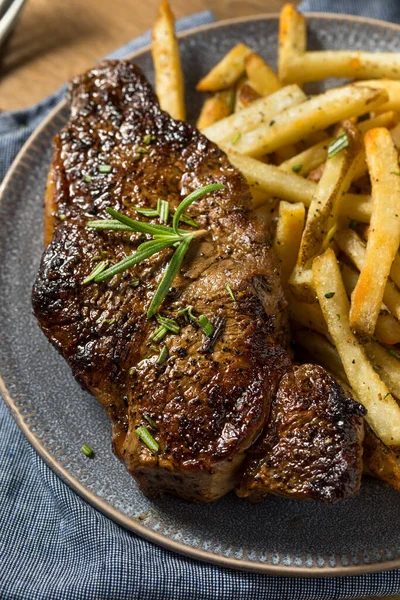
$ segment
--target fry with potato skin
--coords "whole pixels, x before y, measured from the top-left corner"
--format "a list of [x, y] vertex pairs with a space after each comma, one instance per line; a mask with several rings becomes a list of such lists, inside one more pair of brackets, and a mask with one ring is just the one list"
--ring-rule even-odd
[[365, 143], [366, 157], [371, 178], [373, 203], [370, 229], [364, 263], [358, 281], [351, 298], [350, 323], [351, 327], [361, 339], [369, 339], [373, 335], [383, 299], [385, 288], [389, 275], [392, 263], [400, 244], [400, 178], [396, 173], [398, 169], [398, 155], [388, 130], [384, 128], [377, 128], [367, 132], [364, 139]]
[[270, 122], [262, 124], [256, 129], [243, 134], [233, 149], [231, 144], [227, 144], [228, 151], [234, 149], [238, 152], [247, 156], [258, 157], [272, 152], [282, 146], [297, 142], [316, 130], [324, 129], [332, 124], [350, 117], [362, 115], [375, 109], [387, 101], [388, 95], [384, 89], [378, 90], [366, 87], [359, 87], [352, 85], [348, 85], [341, 88], [333, 88], [320, 95], [313, 97], [301, 104], [287, 109], [279, 114]]
[[230, 87], [236, 83], [245, 72], [245, 59], [252, 52], [245, 44], [239, 43], [227, 53], [217, 65], [203, 78], [199, 82], [195, 88], [199, 91], [203, 91], [216, 92]]
[[400, 446], [400, 408], [390, 393], [387, 387], [370, 364], [364, 350], [351, 331], [349, 324], [349, 304], [342, 280], [336, 257], [332, 249], [327, 249], [323, 255], [313, 260], [313, 280], [320, 305], [331, 336], [341, 359], [349, 382], [357, 397], [367, 410], [366, 419], [374, 431], [387, 446]]
[[234, 91], [231, 89], [215, 93], [205, 100], [200, 114], [196, 124], [198, 129], [203, 129], [210, 126], [224, 118], [229, 116], [232, 113], [234, 104]]
[[153, 28], [152, 35], [152, 54], [155, 71], [155, 82], [156, 92], [162, 109], [169, 113], [174, 118], [180, 120], [185, 120], [184, 85], [184, 80], [181, 65], [179, 46], [176, 38], [174, 29], [175, 21], [169, 5], [167, 1], [163, 0], [160, 5], [158, 11], [158, 15]]

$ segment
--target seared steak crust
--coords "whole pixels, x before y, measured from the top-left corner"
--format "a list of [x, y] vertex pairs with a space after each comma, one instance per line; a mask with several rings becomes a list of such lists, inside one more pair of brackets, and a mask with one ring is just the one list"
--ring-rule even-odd
[[[175, 121], [161, 111], [153, 91], [137, 67], [125, 61], [106, 62], [74, 80], [70, 89], [71, 119], [54, 141], [54, 153], [46, 199], [46, 235], [52, 239], [44, 254], [33, 290], [33, 308], [44, 332], [69, 363], [78, 381], [98, 398], [113, 421], [113, 448], [147, 494], [154, 496], [169, 492], [197, 501], [213, 501], [235, 487], [242, 476], [246, 454], [264, 431], [255, 452], [275, 452], [270, 472], [262, 475], [261, 496], [268, 492], [331, 500], [349, 495], [359, 484], [361, 454], [359, 413], [330, 376], [315, 367], [293, 371], [288, 353], [287, 317], [275, 259], [263, 229], [250, 210], [250, 191], [241, 174], [229, 164], [226, 154], [188, 124]], [[161, 364], [149, 338], [159, 324], [145, 313], [172, 253], [168, 249], [104, 283], [81, 285], [98, 261], [105, 258], [112, 264], [133, 253], [144, 237], [138, 234], [89, 230], [86, 226], [89, 220], [109, 217], [105, 209], [110, 206], [133, 218], [145, 221], [132, 207], [156, 207], [158, 198], [168, 199], [172, 212], [187, 193], [209, 183], [223, 183], [227, 189], [206, 196], [187, 211], [209, 235], [193, 242], [161, 310], [163, 314], [174, 317], [187, 305], [221, 325], [218, 337], [211, 343], [200, 330], [180, 316], [180, 333], [165, 338], [170, 357]], [[316, 464], [315, 452], [304, 439], [318, 438], [317, 427], [323, 426], [322, 441], [333, 435], [335, 452], [343, 444], [340, 460], [333, 460], [330, 446], [321, 442], [319, 468], [307, 468]], [[239, 494], [260, 495], [259, 459], [252, 459]], [[160, 446], [155, 455], [137, 438], [136, 427], [145, 423]], [[289, 445], [289, 426], [284, 419], [291, 414], [304, 428], [304, 438], [298, 433], [294, 449]], [[334, 405], [345, 422], [342, 426], [332, 412]], [[279, 392], [267, 428], [270, 408], [279, 386]], [[148, 416], [157, 424], [153, 430], [144, 417]], [[340, 475], [330, 474], [331, 465], [340, 469]], [[284, 461], [279, 449], [291, 453]], [[227, 284], [233, 289], [235, 300], [228, 294]], [[54, 212], [54, 229], [49, 215]], [[306, 418], [313, 418], [311, 430]]]
[[[230, 165], [224, 153], [188, 124], [175, 121], [161, 111], [152, 90], [137, 67], [127, 62], [107, 62], [73, 81], [71, 89], [71, 120], [54, 141], [53, 178], [56, 210], [65, 220], [56, 219], [55, 236], [45, 252], [33, 292], [33, 308], [46, 335], [68, 360], [77, 379], [103, 403], [114, 422], [114, 449], [149, 494], [159, 494], [166, 490], [199, 500], [213, 500], [236, 485], [245, 450], [254, 442], [264, 425], [279, 379], [291, 364], [284, 349], [287, 338], [286, 311], [275, 261], [260, 224], [251, 215], [249, 189], [240, 173]], [[222, 316], [225, 325], [211, 352], [201, 351], [205, 340], [201, 331], [181, 321], [181, 332], [166, 339], [170, 358], [160, 366], [148, 338], [158, 324], [145, 318], [148, 305], [172, 251], [167, 250], [103, 284], [81, 285], [101, 256], [113, 263], [133, 252], [142, 238], [136, 234], [92, 231], [85, 227], [89, 220], [108, 216], [104, 209], [110, 206], [136, 219], [148, 220], [134, 212], [132, 206], [156, 206], [158, 198], [168, 199], [173, 210], [185, 194], [208, 183], [224, 183], [226, 190], [209, 195], [188, 211], [210, 234], [202, 241], [194, 241], [161, 311], [172, 316], [190, 304], [198, 314], [206, 314], [211, 321]], [[134, 433], [146, 413], [158, 424], [158, 432], [152, 432], [160, 445], [160, 453], [155, 457]], [[112, 165], [111, 173], [98, 173], [101, 164]], [[233, 301], [225, 286], [229, 283], [237, 299]], [[196, 472], [197, 489], [187, 476]], [[136, 276], [140, 282], [137, 288], [129, 284]]]
[[366, 411], [360, 404], [344, 394], [343, 390], [323, 368], [315, 365], [303, 365], [295, 368], [283, 377], [271, 411], [266, 434], [256, 445], [237, 494], [256, 502], [270, 493], [301, 499], [314, 499], [331, 503], [353, 496], [360, 487], [362, 468], [363, 417]]

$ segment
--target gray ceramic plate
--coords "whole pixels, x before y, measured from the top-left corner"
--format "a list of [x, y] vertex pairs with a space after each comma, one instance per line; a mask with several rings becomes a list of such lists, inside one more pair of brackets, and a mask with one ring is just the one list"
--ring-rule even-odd
[[[135, 483], [111, 452], [110, 425], [102, 409], [92, 397], [79, 388], [65, 362], [48, 343], [31, 314], [30, 292], [42, 251], [42, 229], [43, 197], [47, 172], [51, 157], [51, 139], [68, 118], [68, 108], [62, 103], [40, 127], [24, 147], [3, 184], [0, 211], [0, 285], [2, 300], [0, 304], [1, 334], [0, 346], [1, 390], [16, 420], [30, 441], [55, 472], [85, 499], [117, 522], [156, 543], [196, 558], [226, 566], [274, 574], [319, 576], [351, 574], [400, 567], [400, 496], [377, 481], [366, 479], [359, 497], [332, 507], [310, 502], [304, 503], [271, 497], [261, 505], [252, 506], [231, 494], [212, 506], [197, 506], [169, 497], [152, 503], [138, 491]], [[189, 118], [194, 119], [202, 100], [193, 90], [196, 82], [239, 39], [251, 46], [274, 64], [276, 60], [278, 21], [276, 16], [269, 16], [232, 21], [204, 27], [181, 36], [181, 48], [187, 87]], [[400, 51], [400, 28], [382, 23], [340, 16], [312, 15], [308, 18], [309, 47]], [[134, 59], [153, 80], [153, 67], [148, 48], [135, 55]], [[88, 460], [80, 452], [81, 443], [89, 443], [96, 450], [96, 459]]]

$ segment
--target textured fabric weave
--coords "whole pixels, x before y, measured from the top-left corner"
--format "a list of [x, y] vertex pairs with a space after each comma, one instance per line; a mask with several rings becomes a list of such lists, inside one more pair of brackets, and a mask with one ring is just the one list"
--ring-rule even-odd
[[[321, 580], [264, 576], [219, 568], [179, 556], [156, 546], [125, 530], [93, 509], [56, 477], [31, 447], [15, 424], [3, 401], [0, 398], [0, 600], [201, 600], [208, 599], [229, 600], [242, 598], [248, 600], [316, 600], [358, 598], [369, 595], [386, 596], [400, 592], [400, 570], [354, 577]], [[0, 181], [19, 149], [50, 109], [54, 107], [65, 92], [64, 88], [31, 109], [0, 115]], [[300, 5], [303, 11], [318, 10], [355, 13], [400, 22], [400, 0], [338, 0], [307, 0]], [[182, 30], [213, 20], [211, 13], [202, 13], [180, 21], [177, 29]], [[110, 55], [114, 58], [120, 57], [149, 43], [150, 38], [148, 33]]]

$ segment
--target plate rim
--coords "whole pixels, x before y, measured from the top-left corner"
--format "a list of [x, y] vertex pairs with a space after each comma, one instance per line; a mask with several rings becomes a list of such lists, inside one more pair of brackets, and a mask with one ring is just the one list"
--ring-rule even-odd
[[[15, 421], [30, 444], [56, 475], [85, 501], [113, 521], [154, 544], [181, 555], [213, 565], [248, 572], [263, 574], [312, 578], [351, 576], [384, 571], [400, 568], [400, 558], [367, 564], [331, 567], [331, 566], [320, 567], [316, 566], [306, 567], [266, 564], [217, 555], [198, 548], [194, 548], [169, 538], [146, 527], [120, 511], [88, 489], [69, 473], [46, 448], [30, 429], [8, 389], [0, 373], [0, 392]], [[0, 205], [3, 201], [9, 186], [20, 166], [24, 169], [23, 160], [27, 152], [44, 130], [59, 114], [67, 106], [67, 99], [62, 99], [49, 113], [27, 139], [13, 161], [0, 186]], [[177, 35], [178, 39], [189, 37], [195, 33], [217, 29], [232, 25], [265, 20], [279, 20], [279, 13], [264, 13], [259, 15], [253, 15], [224, 19], [185, 30]], [[306, 12], [304, 16], [316, 19], [342, 20], [374, 25], [400, 32], [400, 25], [373, 18], [338, 13], [318, 12]], [[151, 43], [123, 57], [130, 60], [151, 51]]]

